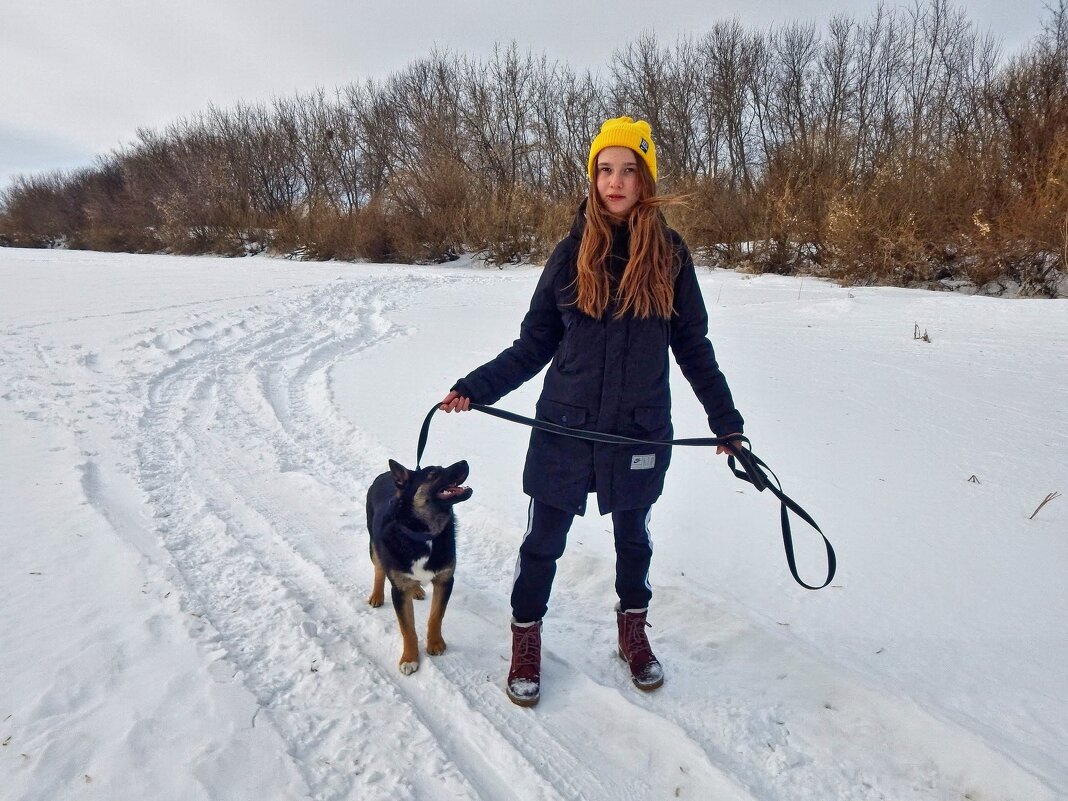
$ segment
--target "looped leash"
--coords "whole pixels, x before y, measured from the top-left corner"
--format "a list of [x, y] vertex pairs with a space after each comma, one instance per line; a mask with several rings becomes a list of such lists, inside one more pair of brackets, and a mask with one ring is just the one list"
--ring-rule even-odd
[[[831, 544], [815, 521], [805, 510], [782, 491], [781, 483], [771, 468], [751, 451], [739, 448], [734, 455], [728, 456], [728, 466], [737, 478], [753, 484], [759, 492], [768, 489], [780, 500], [781, 514], [781, 526], [785, 552], [790, 572], [797, 583], [808, 590], [817, 590], [827, 586], [832, 580], [836, 571], [836, 556]], [[823, 584], [816, 586], [808, 584], [801, 579], [797, 570], [788, 511], [792, 511], [819, 533], [825, 545], [828, 570], [826, 579]], [[735, 455], [742, 465], [743, 471], [735, 468]], [[774, 478], [774, 484], [769, 483], [767, 473]], [[760, 477], [760, 483], [753, 480], [753, 476]]]
[[[796, 582], [807, 590], [818, 590], [829, 585], [836, 573], [836, 559], [833, 547], [814, 520], [804, 509], [783, 492], [778, 478], [768, 465], [742, 444], [751, 445], [746, 436], [689, 438], [662, 440], [648, 440], [567, 427], [546, 421], [537, 420], [493, 407], [471, 402], [470, 408], [501, 419], [564, 436], [596, 442], [612, 444], [672, 445], [689, 446], [727, 446], [733, 454], [728, 457], [728, 466], [736, 477], [751, 484], [759, 491], [769, 490], [780, 501], [782, 534], [789, 569]], [[825, 545], [828, 567], [826, 580], [821, 585], [811, 585], [803, 581], [798, 574], [788, 512], [793, 512], [819, 533]], [[436, 403], [428, 412], [421, 426], [417, 448], [416, 469], [419, 469], [428, 438], [431, 420], [440, 407]], [[774, 485], [769, 481], [768, 474], [774, 479]], [[736, 458], [742, 469], [736, 469]]]

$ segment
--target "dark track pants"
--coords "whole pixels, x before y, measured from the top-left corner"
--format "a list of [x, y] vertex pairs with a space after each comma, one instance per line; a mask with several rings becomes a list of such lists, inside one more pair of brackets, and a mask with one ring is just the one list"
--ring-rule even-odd
[[[528, 525], [518, 558], [511, 598], [513, 616], [518, 623], [538, 621], [545, 615], [558, 560], [565, 550], [567, 535], [575, 515], [531, 499], [528, 515]], [[622, 610], [635, 610], [647, 608], [652, 594], [648, 578], [652, 547], [648, 524], [651, 507], [612, 513], [616, 555], [616, 590]]]

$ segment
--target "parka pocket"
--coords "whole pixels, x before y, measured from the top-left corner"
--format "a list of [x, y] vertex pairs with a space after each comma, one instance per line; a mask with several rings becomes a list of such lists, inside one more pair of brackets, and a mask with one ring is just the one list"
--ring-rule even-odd
[[588, 416], [587, 410], [581, 407], [575, 406], [541, 398], [536, 404], [537, 418], [560, 425], [571, 427], [581, 426], [586, 423]]

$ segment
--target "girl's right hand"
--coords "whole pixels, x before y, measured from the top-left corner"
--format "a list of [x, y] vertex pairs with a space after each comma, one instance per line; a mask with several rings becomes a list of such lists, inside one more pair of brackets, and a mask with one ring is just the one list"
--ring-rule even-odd
[[439, 408], [445, 412], [460, 411], [468, 411], [470, 408], [470, 399], [461, 395], [454, 390], [451, 390], [442, 401]]

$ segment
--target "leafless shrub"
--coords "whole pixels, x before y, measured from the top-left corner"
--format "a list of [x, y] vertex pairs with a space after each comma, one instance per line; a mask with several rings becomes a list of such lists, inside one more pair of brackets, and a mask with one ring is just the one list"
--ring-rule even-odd
[[332, 260], [354, 260], [366, 256], [359, 232], [361, 211], [340, 211], [336, 208], [311, 205], [306, 212], [296, 212], [285, 216], [274, 230], [271, 239], [271, 245], [277, 251], [288, 254], [298, 254], [304, 259], [321, 261]]
[[63, 243], [73, 230], [77, 229], [80, 224], [80, 212], [69, 189], [72, 178], [58, 171], [36, 176], [19, 176], [4, 192], [0, 199], [3, 210], [4, 233], [12, 244], [24, 247], [53, 247]]

